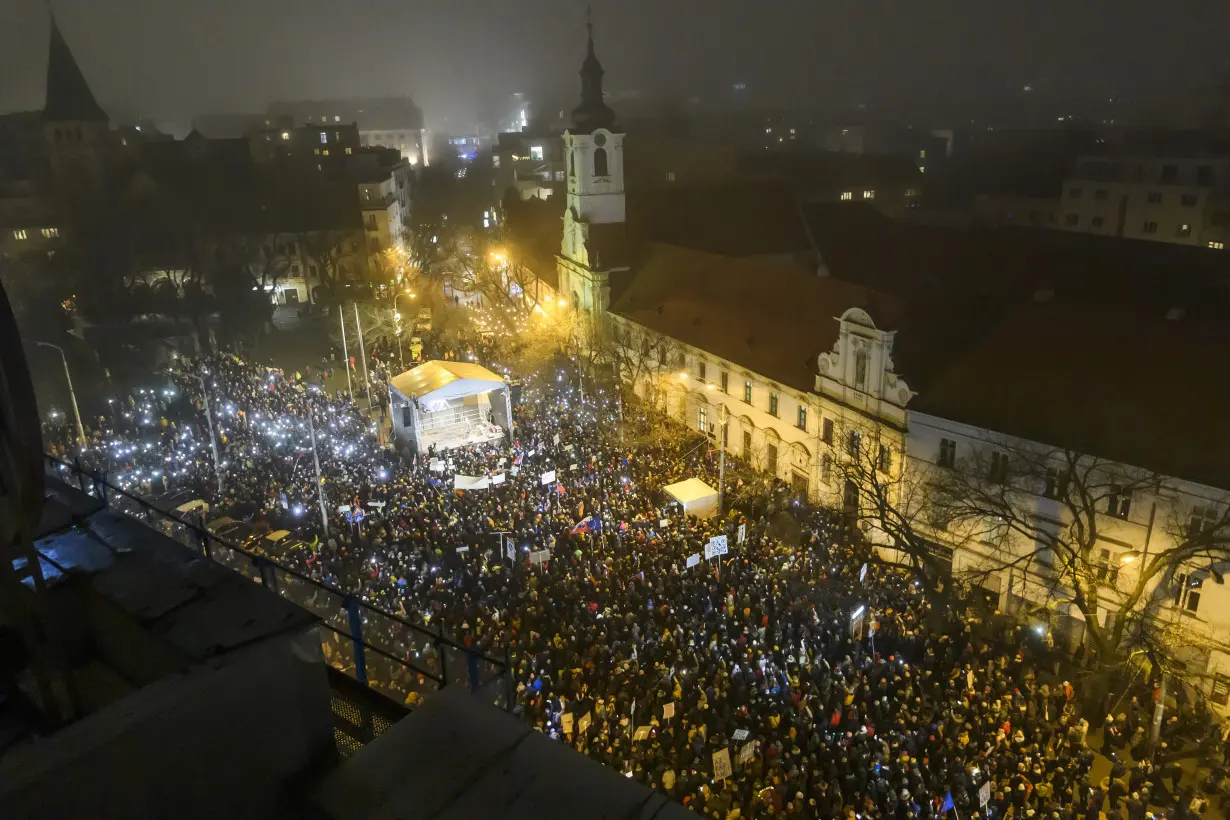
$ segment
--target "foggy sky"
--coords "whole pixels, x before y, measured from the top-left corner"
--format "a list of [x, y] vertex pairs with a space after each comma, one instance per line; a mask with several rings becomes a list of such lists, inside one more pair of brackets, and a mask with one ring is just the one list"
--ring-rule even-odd
[[[1031, 0], [598, 0], [593, 3], [598, 55], [607, 71], [607, 90], [640, 90], [648, 95], [709, 96], [739, 80], [766, 101], [879, 104], [1001, 94], [1048, 76], [1063, 90], [1124, 95], [1178, 94], [1219, 84], [1230, 66], [1224, 41], [1230, 28], [1230, 3], [1225, 0]], [[577, 71], [584, 53], [584, 2], [576, 0], [50, 0], [64, 33], [101, 104], [155, 117], [185, 118], [193, 114], [262, 111], [269, 100], [410, 94], [423, 109], [429, 128], [466, 127], [488, 102], [514, 91], [577, 94]], [[0, 0], [0, 111], [42, 108], [47, 35], [46, 0]]]

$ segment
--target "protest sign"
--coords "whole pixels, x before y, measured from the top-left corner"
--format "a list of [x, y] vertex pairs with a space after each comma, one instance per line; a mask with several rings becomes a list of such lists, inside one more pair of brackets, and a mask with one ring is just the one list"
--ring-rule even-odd
[[443, 472], [445, 469], [444, 461], [440, 459], [432, 459], [429, 464], [429, 469], [434, 472]]
[[705, 559], [710, 559], [727, 554], [728, 550], [727, 539], [725, 535], [713, 536], [705, 547]]
[[723, 780], [730, 777], [732, 773], [732, 766], [729, 752], [729, 748], [724, 748], [712, 754], [714, 778]]
[[758, 741], [753, 741], [741, 747], [738, 756], [738, 762], [741, 767], [747, 765], [753, 761], [756, 751], [758, 745]]
[[733, 733], [732, 738], [737, 741], [741, 741], [746, 739], [750, 733], [747, 729], [738, 729]]
[[650, 735], [652, 726], [644, 725], [636, 728], [633, 737], [633, 741], [642, 741], [648, 739]]
[[675, 713], [675, 703], [671, 702], [663, 705], [663, 715], [664, 719], [668, 719], [673, 717]]
[[746, 523], [741, 523], [738, 528], [737, 543], [742, 544], [746, 541]]
[[686, 563], [686, 567], [689, 568], [696, 566], [700, 563], [701, 558], [699, 553], [692, 555], [688, 557]]
[[536, 550], [530, 552], [530, 561], [531, 565], [541, 566], [541, 565], [546, 563], [550, 558], [550, 550]]
[[497, 486], [505, 483], [506, 479], [506, 473], [500, 473], [491, 477], [489, 482], [491, 486]]
[[454, 481], [454, 488], [460, 490], [470, 490], [487, 489], [489, 485], [489, 480], [484, 476], [468, 476], [459, 474], [455, 474]]
[[577, 724], [578, 731], [581, 733], [585, 733], [589, 728], [592, 722], [592, 713], [588, 712], [581, 717]]
[[556, 478], [556, 470], [551, 470], [541, 474], [540, 480], [542, 485], [547, 485], [555, 482]]
[[573, 733], [574, 725], [574, 715], [570, 713], [564, 713], [561, 716], [562, 731], [569, 736]]

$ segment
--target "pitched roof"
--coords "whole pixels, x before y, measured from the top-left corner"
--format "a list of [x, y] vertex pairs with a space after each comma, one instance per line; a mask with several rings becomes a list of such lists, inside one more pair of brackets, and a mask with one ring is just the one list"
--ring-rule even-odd
[[391, 379], [392, 387], [408, 397], [419, 399], [433, 398], [442, 399], [461, 397], [489, 391], [505, 384], [501, 377], [480, 365], [464, 362], [433, 360], [424, 363]]
[[837, 339], [838, 323], [834, 320], [850, 307], [865, 308], [881, 326], [892, 327], [901, 315], [897, 302], [868, 288], [831, 278], [819, 277], [794, 264], [777, 260], [726, 257], [654, 242], [646, 250], [612, 308], [613, 312], [679, 341], [710, 352], [782, 384], [804, 391], [813, 389], [817, 354], [830, 350]]
[[43, 120], [56, 122], [73, 121], [109, 121], [108, 116], [98, 104], [54, 18], [52, 16], [48, 60], [46, 94], [43, 116]]

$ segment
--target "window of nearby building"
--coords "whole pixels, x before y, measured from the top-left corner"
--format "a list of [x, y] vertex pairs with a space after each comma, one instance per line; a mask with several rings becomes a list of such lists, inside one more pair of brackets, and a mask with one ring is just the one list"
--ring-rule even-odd
[[1111, 484], [1107, 498], [1107, 510], [1108, 514], [1121, 519], [1127, 519], [1129, 514], [1131, 501], [1130, 494], [1125, 492], [1121, 486]]
[[777, 393], [771, 390], [769, 394], [768, 411], [770, 415], [777, 416], [778, 414], [778, 406], [779, 398]]
[[841, 193], [840, 198], [843, 201], [848, 201], [853, 199], [853, 192], [848, 191]]
[[800, 404], [797, 409], [796, 426], [800, 429], [805, 431], [807, 428], [807, 407]]
[[852, 431], [849, 435], [847, 441], [847, 453], [852, 457], [858, 457], [861, 446], [861, 433], [857, 431]]
[[1000, 451], [991, 451], [988, 468], [987, 479], [990, 483], [1002, 484], [1006, 482], [1008, 471], [1009, 460], [1007, 454]]
[[751, 431], [746, 430], [743, 431], [742, 440], [743, 443], [742, 452], [746, 458], [751, 452], [752, 448], [752, 435]]
[[44, 238], [55, 238], [59, 236], [58, 232], [58, 228], [54, 227], [50, 227], [41, 229], [41, 233]]
[[1078, 199], [1082, 197], [1083, 193], [1083, 189], [1079, 187], [1074, 187], [1069, 189], [1069, 199]]
[[728, 372], [723, 371], [720, 376], [720, 388], [723, 393], [728, 392]]
[[1067, 470], [1059, 467], [1047, 468], [1044, 490], [1043, 494], [1046, 498], [1053, 499], [1059, 499], [1066, 498], [1069, 479], [1069, 474]]
[[541, 161], [544, 159], [544, 150], [542, 145], [534, 145], [530, 147], [530, 153], [531, 159]]
[[315, 148], [314, 151], [315, 155], [320, 155], [321, 151], [321, 149], [319, 148]]
[[1195, 207], [1197, 203], [1197, 196], [1193, 194], [1183, 194], [1181, 197], [1181, 206], [1187, 208]]
[[744, 395], [743, 399], [745, 402], [750, 404], [752, 401], [752, 382], [749, 380], [745, 380], [744, 385]]
[[956, 445], [956, 441], [945, 438], [941, 438], [937, 463], [940, 467], [951, 468], [955, 467]]
[[1161, 204], [1163, 195], [1161, 191], [1152, 191], [1147, 194], [1147, 204]]
[[1097, 579], [1112, 586], [1116, 586], [1119, 566], [1119, 562], [1113, 558], [1109, 549], [1101, 549], [1098, 557], [1095, 563]]
[[708, 433], [708, 406], [704, 404], [698, 405], [698, 429], [703, 433]]
[[911, 188], [906, 189], [905, 196], [908, 198], [914, 198], [919, 196], [919, 189], [911, 187]]
[[822, 421], [822, 441], [827, 444], [832, 445], [834, 436], [834, 424], [832, 419], [824, 418]]
[[1191, 233], [1191, 225], [1186, 223], [1179, 226], [1176, 231], [1176, 236], [1181, 238], [1190, 237]]
[[344, 151], [346, 155], [352, 155], [352, 148], [348, 146], [349, 147], [345, 147]]
[[320, 140], [321, 144], [328, 144], [328, 134], [325, 130], [320, 133]]
[[886, 473], [890, 471], [892, 466], [892, 450], [891, 446], [884, 444], [879, 445], [878, 460], [878, 466], [879, 470]]
[[323, 148], [322, 153], [324, 156], [328, 156], [329, 154], [329, 149], [324, 149]]
[[1176, 586], [1174, 600], [1175, 606], [1183, 608], [1190, 612], [1197, 612], [1200, 600], [1203, 578], [1194, 578], [1189, 574], [1180, 574], [1175, 577]]
[[1092, 227], [1102, 227], [1104, 223], [1104, 218], [1100, 216], [1092, 217], [1091, 224]]
[[830, 482], [832, 470], [832, 458], [830, 454], [824, 453], [821, 458], [821, 480], [826, 484]]
[[1211, 249], [1217, 249], [1219, 250], [1224, 249], [1224, 243], [1220, 241], [1210, 241], [1207, 246]]
[[1108, 197], [1108, 193], [1106, 189], [1095, 189], [1095, 200], [1100, 201], [1105, 201]]
[[926, 159], [926, 150], [924, 149], [920, 149], [919, 154], [919, 159]]
[[867, 386], [868, 368], [868, 354], [866, 350], [858, 350], [855, 356], [855, 386], [861, 390], [866, 390]]
[[859, 496], [858, 487], [852, 479], [846, 479], [843, 490], [843, 505], [847, 511], [857, 511], [859, 504]]
[[24, 229], [14, 229], [13, 232], [14, 239], [20, 241], [28, 239], [27, 231]]
[[666, 181], [670, 183], [676, 182], [676, 171], [666, 171]]
[[707, 371], [707, 364], [703, 361], [697, 361], [697, 379], [702, 382], [706, 381]]
[[1178, 167], [1173, 164], [1167, 164], [1163, 166], [1161, 176], [1161, 182], [1164, 184], [1176, 182], [1178, 178]]
[[772, 475], [776, 475], [778, 470], [778, 448], [776, 444], [772, 443], [768, 443], [765, 447], [766, 455], [765, 463], [766, 471]]
[[285, 141], [290, 139], [290, 133], [285, 131], [281, 133], [281, 139]]
[[1202, 165], [1197, 167], [1197, 180], [1198, 184], [1204, 187], [1212, 186], [1214, 182], [1214, 176], [1213, 167], [1208, 165]]
[[864, 190], [863, 195], [864, 200], [870, 200], [875, 198], [875, 190]]
[[1076, 226], [1079, 222], [1079, 216], [1076, 214], [1067, 214], [1065, 217], [1065, 224], [1068, 226]]
[[609, 176], [608, 160], [607, 153], [605, 148], [596, 148], [594, 152], [594, 177], [605, 177]]
[[1143, 224], [1142, 229], [1143, 233], [1148, 234], [1156, 234], [1159, 225], [1153, 221], [1147, 221]]
[[1188, 537], [1190, 538], [1211, 530], [1215, 527], [1220, 518], [1216, 507], [1211, 505], [1199, 505], [1192, 508]]

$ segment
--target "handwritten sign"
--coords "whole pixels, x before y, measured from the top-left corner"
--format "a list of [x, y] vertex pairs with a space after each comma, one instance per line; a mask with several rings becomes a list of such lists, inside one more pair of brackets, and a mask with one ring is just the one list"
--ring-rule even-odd
[[378, 509], [381, 509], [386, 506], [386, 502], [382, 501], [367, 501], [367, 506]]
[[686, 567], [689, 568], [696, 566], [700, 563], [701, 557], [699, 553], [692, 555], [688, 557], [686, 563]]
[[571, 713], [565, 713], [561, 715], [561, 720], [562, 730], [565, 734], [570, 735], [573, 733], [574, 727], [574, 715]]
[[732, 774], [732, 766], [728, 747], [713, 753], [712, 759], [713, 763], [714, 778], [721, 780], [729, 778]]
[[741, 523], [738, 528], [737, 541], [738, 544], [742, 544], [745, 543], [746, 537], [746, 523]]
[[753, 761], [759, 741], [754, 741], [743, 746], [739, 749], [738, 762], [741, 767], [745, 766]]
[[979, 790], [979, 798], [981, 806], [985, 808], [988, 804], [991, 796], [991, 784], [989, 780], [988, 782], [983, 783]]
[[636, 728], [634, 732], [633, 739], [635, 741], [642, 741], [648, 739], [651, 733], [652, 726], [644, 725]]
[[861, 568], [859, 574], [859, 579], [860, 583], [865, 581], [866, 576], [868, 571], [868, 567], [867, 563], [864, 563]]
[[592, 722], [592, 713], [588, 712], [581, 717], [577, 724], [578, 731], [583, 734], [588, 730]]
[[550, 550], [536, 550], [530, 552], [530, 564], [540, 566], [548, 562], [550, 558]]
[[460, 554], [464, 554], [469, 552], [471, 548], [468, 546], [460, 546], [456, 548], [456, 552]]
[[671, 702], [663, 705], [663, 715], [664, 719], [674, 718], [675, 713], [675, 702]]
[[553, 439], [553, 443], [557, 446], [560, 442], [560, 436], [558, 433], [554, 435]]
[[705, 559], [710, 559], [727, 554], [728, 550], [727, 539], [725, 535], [713, 536], [705, 547]]

